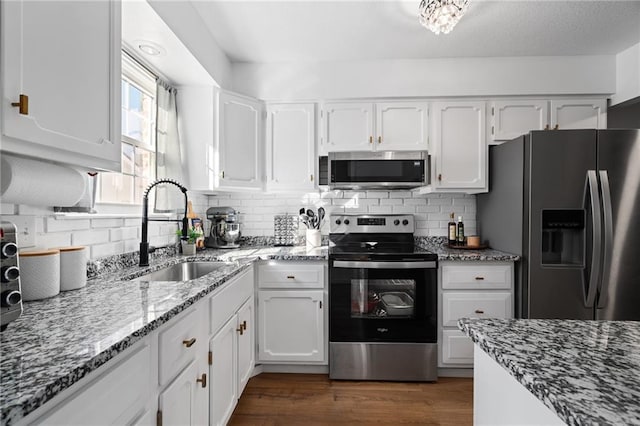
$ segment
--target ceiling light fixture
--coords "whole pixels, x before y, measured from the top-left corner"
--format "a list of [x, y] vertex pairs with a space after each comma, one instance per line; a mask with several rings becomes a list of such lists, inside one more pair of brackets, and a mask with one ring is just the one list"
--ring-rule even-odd
[[421, 0], [419, 7], [419, 22], [437, 35], [441, 33], [448, 34], [455, 26], [465, 13], [468, 7], [469, 0]]
[[151, 56], [164, 56], [166, 53], [165, 49], [161, 46], [155, 43], [148, 41], [140, 41], [136, 44], [138, 44], [138, 49], [144, 53]]

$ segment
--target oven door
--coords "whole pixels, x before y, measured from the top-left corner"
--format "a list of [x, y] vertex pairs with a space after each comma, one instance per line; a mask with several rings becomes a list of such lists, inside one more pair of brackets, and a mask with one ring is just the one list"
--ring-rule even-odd
[[435, 261], [361, 261], [332, 259], [330, 263], [329, 281], [330, 285], [330, 342], [386, 342], [437, 343], [437, 265]]

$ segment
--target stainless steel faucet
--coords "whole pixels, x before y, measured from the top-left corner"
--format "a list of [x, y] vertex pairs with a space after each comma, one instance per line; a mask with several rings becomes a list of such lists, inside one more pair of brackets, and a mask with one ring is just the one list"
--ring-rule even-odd
[[146, 189], [144, 193], [143, 200], [142, 231], [140, 246], [140, 254], [139, 266], [149, 266], [149, 256], [150, 249], [148, 241], [148, 221], [158, 221], [179, 222], [179, 219], [159, 219], [155, 218], [149, 219], [148, 214], [148, 195], [151, 189], [160, 184], [172, 184], [178, 187], [184, 195], [185, 202], [184, 211], [184, 216], [182, 219], [182, 239], [186, 239], [188, 235], [188, 228], [187, 207], [188, 201], [186, 188], [174, 180], [168, 179], [159, 179], [150, 184]]

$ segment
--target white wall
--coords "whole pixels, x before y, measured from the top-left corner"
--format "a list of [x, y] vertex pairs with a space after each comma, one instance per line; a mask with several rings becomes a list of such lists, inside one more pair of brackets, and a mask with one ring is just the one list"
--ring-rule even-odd
[[[310, 208], [317, 211], [317, 207], [324, 206], [327, 216], [333, 213], [392, 213], [413, 214], [416, 221], [416, 236], [446, 236], [450, 212], [454, 212], [457, 221], [457, 216], [463, 216], [467, 236], [476, 233], [476, 195], [456, 194], [420, 194], [409, 191], [380, 191], [337, 191], [281, 194], [222, 194], [209, 198], [209, 206], [228, 206], [240, 211], [241, 229], [244, 236], [274, 236], [273, 216], [286, 213], [297, 215], [301, 207]], [[325, 235], [329, 233], [328, 216], [321, 231]], [[304, 232], [305, 226], [301, 224], [300, 232]]]
[[611, 104], [614, 105], [634, 98], [640, 96], [640, 42], [635, 45], [619, 53], [616, 57], [616, 92], [611, 99]]
[[449, 96], [465, 96], [611, 94], [616, 91], [616, 56], [537, 57], [481, 58], [460, 58], [421, 60], [396, 60], [319, 63], [233, 63], [233, 91], [266, 100], [351, 98], [370, 97]]
[[213, 78], [220, 87], [230, 88], [232, 83], [232, 73], [230, 60], [219, 46], [190, 2], [165, 0], [149, 0], [149, 3], [156, 12]]
[[[0, 207], [3, 220], [11, 220], [12, 216], [28, 217], [35, 221], [35, 246], [25, 247], [20, 247], [28, 250], [80, 245], [89, 247], [89, 255], [92, 259], [124, 253], [138, 251], [141, 235], [141, 217], [93, 217], [89, 214], [69, 216], [54, 215], [53, 208], [10, 204], [2, 203]], [[177, 223], [149, 222], [149, 241], [152, 246], [162, 246], [177, 242], [175, 232], [178, 228]], [[207, 197], [190, 193], [189, 198], [192, 202], [197, 215], [204, 218], [208, 202]], [[20, 237], [17, 238], [20, 246]]]

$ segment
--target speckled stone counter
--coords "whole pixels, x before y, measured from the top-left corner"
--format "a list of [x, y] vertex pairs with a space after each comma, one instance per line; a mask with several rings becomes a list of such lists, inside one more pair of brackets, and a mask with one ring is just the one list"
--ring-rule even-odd
[[484, 351], [562, 420], [569, 425], [640, 425], [640, 322], [557, 320], [533, 320], [461, 319], [458, 326]]
[[[326, 260], [328, 249], [323, 247], [309, 251], [303, 246], [288, 247], [244, 247], [234, 250], [208, 250], [189, 257], [164, 254], [163, 258], [154, 260], [149, 267], [130, 266], [132, 261], [125, 256], [100, 261], [98, 266], [93, 265], [95, 277], [84, 288], [61, 293], [50, 299], [24, 303], [24, 314], [0, 334], [0, 424], [10, 425], [27, 415], [76, 382], [193, 304], [247, 269], [254, 260]], [[228, 261], [229, 264], [203, 277], [187, 282], [159, 282], [131, 281], [136, 277], [177, 263], [195, 260]]]
[[516, 261], [520, 260], [520, 256], [489, 248], [480, 250], [454, 249], [447, 247], [447, 237], [416, 237], [415, 244], [426, 251], [438, 254], [438, 260], [443, 261]]

